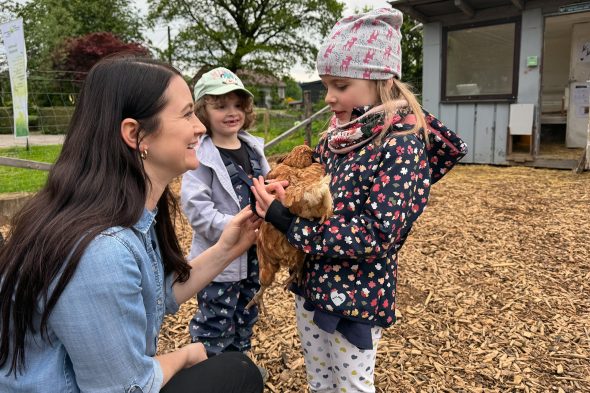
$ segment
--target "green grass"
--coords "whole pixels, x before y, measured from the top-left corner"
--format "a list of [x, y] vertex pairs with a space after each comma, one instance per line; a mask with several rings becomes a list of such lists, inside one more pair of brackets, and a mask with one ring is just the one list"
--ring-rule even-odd
[[[264, 132], [263, 115], [261, 112], [257, 112], [256, 125], [250, 132], [254, 135], [265, 138], [265, 142], [268, 143], [280, 134], [294, 126], [300, 120], [299, 116], [283, 111], [271, 111], [269, 129], [266, 137]], [[302, 128], [278, 144], [265, 151], [267, 157], [288, 152], [295, 146], [303, 144], [305, 136], [305, 129]], [[331, 113], [327, 113], [312, 123], [312, 148], [316, 145], [319, 138], [319, 134], [326, 130]]]
[[[21, 192], [33, 192], [37, 191], [45, 184], [47, 177], [47, 171], [16, 168], [5, 166], [0, 166], [0, 193]], [[61, 145], [49, 145], [47, 146], [31, 146], [28, 151], [23, 147], [17, 147], [0, 149], [0, 156], [50, 163], [55, 162], [61, 150]]]

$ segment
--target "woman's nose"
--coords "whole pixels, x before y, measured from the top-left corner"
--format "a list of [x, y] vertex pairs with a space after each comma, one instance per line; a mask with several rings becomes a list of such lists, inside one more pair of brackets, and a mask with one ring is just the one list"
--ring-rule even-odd
[[205, 133], [206, 132], [206, 128], [203, 123], [199, 120], [197, 116], [195, 115], [196, 124], [195, 125], [195, 134], [197, 135], [201, 135]]

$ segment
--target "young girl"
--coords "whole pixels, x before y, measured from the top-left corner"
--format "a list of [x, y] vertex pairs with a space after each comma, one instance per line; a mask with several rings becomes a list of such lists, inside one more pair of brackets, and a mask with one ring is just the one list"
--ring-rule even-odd
[[339, 20], [318, 52], [317, 67], [327, 93], [325, 100], [334, 113], [330, 127], [316, 149], [317, 159], [332, 177], [331, 188], [334, 204], [334, 215], [322, 223], [292, 216], [279, 201], [283, 191], [277, 188], [277, 200], [265, 190], [261, 179], [254, 180], [257, 213], [284, 232], [291, 244], [307, 253], [301, 287], [294, 287], [298, 328], [305, 359], [309, 387], [312, 392], [374, 392], [374, 369], [377, 346], [383, 329], [395, 324], [397, 253], [427, 202], [431, 184], [447, 172], [467, 151], [464, 143], [432, 116], [422, 110], [415, 97], [401, 80], [400, 28], [403, 14], [395, 10], [380, 9]]
[[166, 313], [175, 313], [181, 303], [191, 298], [236, 257], [249, 248], [255, 239], [257, 223], [251, 211], [243, 210], [227, 225], [219, 242], [187, 263], [182, 254], [174, 229], [175, 200], [168, 188], [168, 183], [189, 169], [199, 166], [194, 152], [205, 129], [194, 114], [191, 90], [176, 69], [153, 60], [123, 57], [103, 60], [93, 67], [84, 81], [61, 153], [50, 173], [46, 184], [14, 218], [6, 244], [0, 248], [0, 392], [167, 392], [206, 392], [262, 392], [263, 387], [259, 372], [249, 358], [238, 352], [208, 360], [202, 343], [192, 344], [156, 357], [158, 335]]
[[[245, 132], [254, 122], [252, 93], [246, 90], [238, 77], [226, 68], [217, 68], [201, 76], [195, 87], [196, 113], [207, 129], [207, 134], [202, 139], [198, 155], [201, 165], [195, 170], [187, 172], [183, 177], [181, 195], [182, 207], [193, 228], [193, 236], [190, 256], [197, 255], [218, 241], [223, 229], [239, 211], [250, 203], [251, 177], [264, 176], [270, 170], [263, 151], [263, 140]], [[193, 342], [203, 342], [210, 356], [226, 351], [247, 352], [251, 347], [252, 328], [258, 317], [258, 308], [244, 308], [259, 289], [258, 267], [255, 246], [238, 257], [206, 287], [197, 294], [198, 310], [190, 323], [190, 332]]]

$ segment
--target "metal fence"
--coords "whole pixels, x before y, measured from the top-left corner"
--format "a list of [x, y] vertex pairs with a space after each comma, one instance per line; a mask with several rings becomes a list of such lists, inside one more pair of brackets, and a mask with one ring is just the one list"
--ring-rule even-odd
[[[47, 134], [57, 134], [66, 132], [81, 85], [82, 73], [46, 71], [29, 72], [27, 77], [28, 91], [28, 97], [29, 127], [30, 131], [40, 131]], [[0, 74], [0, 134], [11, 134], [13, 130], [13, 120], [12, 97], [8, 72], [3, 70]]]

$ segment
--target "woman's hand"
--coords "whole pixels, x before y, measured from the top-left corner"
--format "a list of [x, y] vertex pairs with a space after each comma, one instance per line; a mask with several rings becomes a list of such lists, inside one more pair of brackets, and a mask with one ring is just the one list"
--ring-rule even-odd
[[217, 244], [226, 252], [235, 255], [234, 259], [249, 249], [251, 245], [255, 242], [257, 235], [257, 230], [262, 222], [262, 220], [254, 214], [249, 206], [247, 206], [238, 213], [225, 227]]
[[197, 292], [202, 290], [207, 285], [234, 260], [244, 253], [254, 244], [257, 237], [257, 231], [263, 220], [254, 214], [249, 205], [236, 215], [226, 225], [217, 243], [188, 262], [191, 267], [190, 276], [188, 280], [184, 282], [175, 282], [173, 285], [173, 291], [177, 303], [180, 304], [194, 297]]
[[187, 345], [182, 348], [182, 350], [186, 351], [187, 357], [186, 362], [184, 368], [188, 368], [193, 366], [202, 361], [208, 358], [205, 347], [202, 343], [198, 342], [196, 343], [192, 343]]
[[285, 191], [284, 187], [288, 186], [288, 181], [273, 181], [265, 185], [264, 179], [261, 175], [258, 179], [254, 178], [253, 181], [253, 185], [251, 189], [256, 199], [256, 212], [260, 217], [264, 218], [271, 203], [277, 198], [282, 203], [285, 197]]
[[160, 355], [155, 356], [155, 358], [159, 363], [162, 370], [163, 378], [162, 386], [166, 385], [172, 377], [184, 368], [191, 367], [200, 362], [208, 358], [206, 352], [204, 345], [201, 343], [191, 343], [175, 351]]

